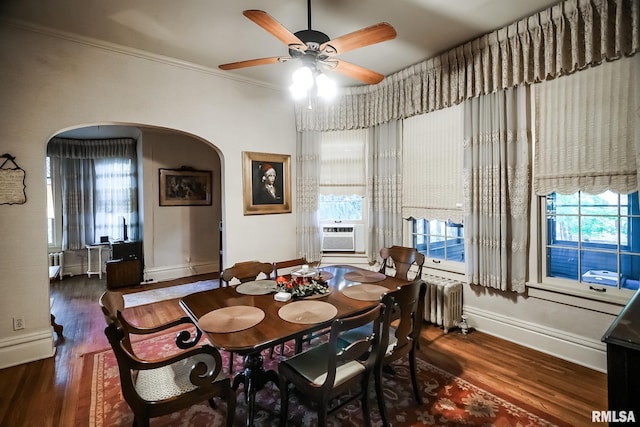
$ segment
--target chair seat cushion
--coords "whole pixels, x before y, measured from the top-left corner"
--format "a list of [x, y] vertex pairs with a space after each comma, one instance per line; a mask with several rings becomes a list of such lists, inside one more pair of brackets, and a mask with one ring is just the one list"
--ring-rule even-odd
[[[322, 385], [326, 381], [327, 373], [327, 362], [330, 352], [335, 352], [335, 350], [329, 348], [329, 344], [325, 343], [308, 350], [282, 362], [287, 364], [293, 368], [310, 382], [318, 386]], [[365, 371], [364, 365], [357, 361], [349, 361], [336, 367], [336, 377], [334, 386], [337, 386]]]
[[[199, 354], [160, 368], [135, 371], [134, 378], [134, 386], [140, 397], [147, 401], [159, 401], [168, 399], [188, 392], [197, 388], [190, 380], [189, 376], [192, 369], [198, 362], [204, 362], [212, 371], [215, 367], [215, 360], [211, 355], [205, 354]], [[216, 381], [225, 378], [222, 369]]]

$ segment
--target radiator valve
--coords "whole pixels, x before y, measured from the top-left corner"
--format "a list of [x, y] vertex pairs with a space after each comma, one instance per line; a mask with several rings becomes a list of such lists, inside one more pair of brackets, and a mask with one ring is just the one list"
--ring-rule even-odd
[[467, 321], [467, 317], [466, 315], [462, 315], [461, 318], [462, 319], [459, 324], [459, 328], [460, 328], [462, 334], [465, 335], [469, 332], [469, 326]]

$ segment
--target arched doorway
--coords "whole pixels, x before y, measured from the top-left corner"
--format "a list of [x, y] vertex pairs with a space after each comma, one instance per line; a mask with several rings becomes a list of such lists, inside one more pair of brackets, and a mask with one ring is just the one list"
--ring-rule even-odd
[[[198, 137], [175, 130], [139, 125], [110, 125], [106, 124], [80, 127], [57, 134], [54, 138], [74, 140], [90, 140], [132, 138], [137, 142], [137, 168], [139, 233], [138, 237], [143, 248], [144, 269], [141, 283], [169, 280], [201, 274], [219, 272], [222, 266], [222, 228], [221, 156], [214, 146]], [[159, 206], [159, 169], [177, 169], [185, 167], [203, 171], [211, 171], [211, 205]], [[59, 192], [53, 190], [51, 200], [53, 207], [47, 211], [51, 217], [48, 237], [50, 253], [64, 253], [62, 275], [84, 274], [91, 269], [88, 252], [84, 250], [65, 251], [62, 246], [63, 228], [61, 219], [61, 200]], [[96, 238], [123, 239], [116, 231], [112, 236], [96, 236]]]

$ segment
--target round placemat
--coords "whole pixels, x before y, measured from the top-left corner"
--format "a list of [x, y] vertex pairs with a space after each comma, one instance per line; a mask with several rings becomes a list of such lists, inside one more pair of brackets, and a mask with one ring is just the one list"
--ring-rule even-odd
[[236, 291], [241, 294], [250, 295], [263, 295], [271, 293], [276, 291], [276, 284], [275, 280], [271, 280], [263, 279], [264, 280], [259, 280], [242, 283], [236, 286]]
[[215, 333], [227, 333], [239, 331], [253, 327], [264, 319], [265, 315], [264, 311], [259, 308], [251, 306], [231, 306], [218, 309], [210, 312], [201, 317], [198, 322], [199, 327], [206, 332]]
[[320, 278], [325, 281], [330, 280], [334, 276], [331, 272], [325, 271], [320, 271]]
[[324, 322], [333, 319], [337, 314], [337, 308], [330, 303], [319, 301], [307, 301], [303, 300], [289, 303], [281, 308], [278, 312], [279, 316], [284, 320], [292, 323], [305, 324], [312, 324]]
[[382, 273], [370, 271], [353, 271], [345, 273], [344, 278], [348, 280], [356, 282], [369, 283], [378, 282], [383, 280], [387, 277]]
[[348, 297], [353, 299], [365, 301], [378, 301], [383, 294], [389, 291], [389, 289], [385, 287], [377, 285], [365, 284], [360, 284], [356, 285], [350, 286], [342, 290], [343, 294]]

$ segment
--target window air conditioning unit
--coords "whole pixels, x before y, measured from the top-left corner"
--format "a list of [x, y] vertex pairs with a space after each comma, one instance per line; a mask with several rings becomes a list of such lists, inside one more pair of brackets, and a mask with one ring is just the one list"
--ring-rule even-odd
[[322, 246], [322, 252], [338, 252], [342, 251], [347, 252], [355, 252], [355, 232], [353, 226], [344, 226], [336, 227], [333, 226], [329, 227], [323, 227]]

